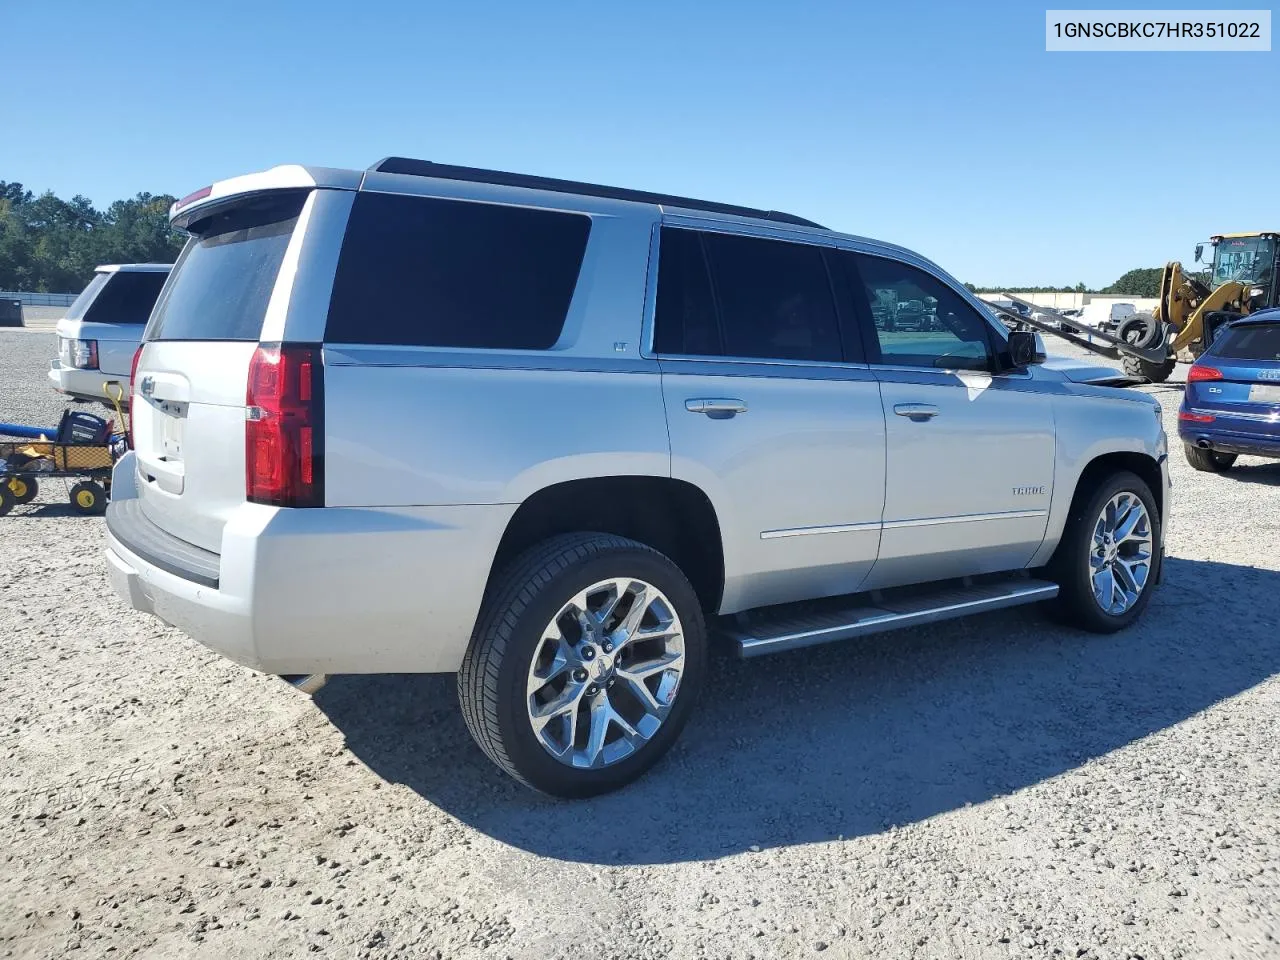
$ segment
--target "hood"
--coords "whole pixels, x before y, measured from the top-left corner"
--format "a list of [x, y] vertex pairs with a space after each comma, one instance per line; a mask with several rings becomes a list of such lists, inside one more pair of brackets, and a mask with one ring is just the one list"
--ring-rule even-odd
[[1051, 356], [1041, 365], [1045, 368], [1057, 372], [1072, 382], [1102, 386], [1125, 387], [1138, 385], [1147, 382], [1144, 378], [1130, 376], [1117, 367], [1068, 357], [1055, 357]]

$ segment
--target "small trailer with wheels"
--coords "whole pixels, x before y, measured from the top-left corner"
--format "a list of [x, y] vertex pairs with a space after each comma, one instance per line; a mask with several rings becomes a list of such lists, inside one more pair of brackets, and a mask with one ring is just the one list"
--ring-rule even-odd
[[42, 482], [61, 480], [67, 488], [69, 504], [78, 513], [91, 515], [104, 513], [109, 493], [111, 472], [116, 456], [125, 449], [127, 442], [124, 434], [112, 432], [112, 422], [83, 412], [66, 410], [57, 428], [37, 428], [0, 422], [0, 436], [20, 438], [15, 440], [0, 440], [0, 516], [8, 514], [13, 507], [34, 501]]

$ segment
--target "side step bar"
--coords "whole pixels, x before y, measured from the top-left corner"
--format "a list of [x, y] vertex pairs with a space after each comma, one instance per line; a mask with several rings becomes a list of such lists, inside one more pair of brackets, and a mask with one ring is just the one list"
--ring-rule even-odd
[[[738, 618], [725, 632], [744, 658], [836, 641], [988, 611], [1053, 599], [1060, 592], [1057, 584], [1041, 580], [1018, 578], [928, 589], [867, 594], [804, 605], [788, 605], [776, 610], [761, 610]], [[801, 606], [805, 612], [794, 612]]]

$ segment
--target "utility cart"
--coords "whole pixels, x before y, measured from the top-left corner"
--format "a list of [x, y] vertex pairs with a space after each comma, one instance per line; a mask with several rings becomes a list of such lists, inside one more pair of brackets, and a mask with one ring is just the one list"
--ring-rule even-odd
[[30, 503], [36, 496], [42, 483], [58, 480], [66, 487], [71, 508], [82, 514], [100, 514], [105, 511], [114, 460], [128, 446], [125, 434], [114, 432], [111, 421], [82, 412], [67, 410], [63, 414], [58, 427], [47, 429], [0, 423], [0, 437], [15, 437], [19, 439], [0, 439], [0, 516], [8, 514], [14, 506]]

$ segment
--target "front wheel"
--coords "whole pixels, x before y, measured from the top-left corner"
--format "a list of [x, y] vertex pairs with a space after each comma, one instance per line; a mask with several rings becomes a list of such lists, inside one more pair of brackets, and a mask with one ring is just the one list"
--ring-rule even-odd
[[1237, 458], [1237, 454], [1222, 453], [1208, 449], [1202, 449], [1188, 443], [1184, 445], [1185, 456], [1190, 466], [1197, 471], [1219, 473], [1226, 471], [1233, 466]]
[[581, 798], [613, 791], [637, 779], [664, 755], [680, 733], [698, 696], [706, 669], [706, 633], [699, 601], [685, 576], [667, 557], [637, 542], [607, 534], [583, 533], [555, 537], [521, 555], [492, 584], [457, 680], [459, 697], [469, 731], [491, 760], [513, 777], [541, 791], [560, 797]]
[[1092, 492], [1074, 502], [1062, 539], [1049, 566], [1049, 574], [1061, 587], [1056, 609], [1060, 618], [1093, 633], [1111, 633], [1129, 626], [1139, 618], [1149, 602], [1159, 564], [1160, 518], [1152, 492], [1142, 479], [1129, 471], [1120, 471], [1100, 481]]

